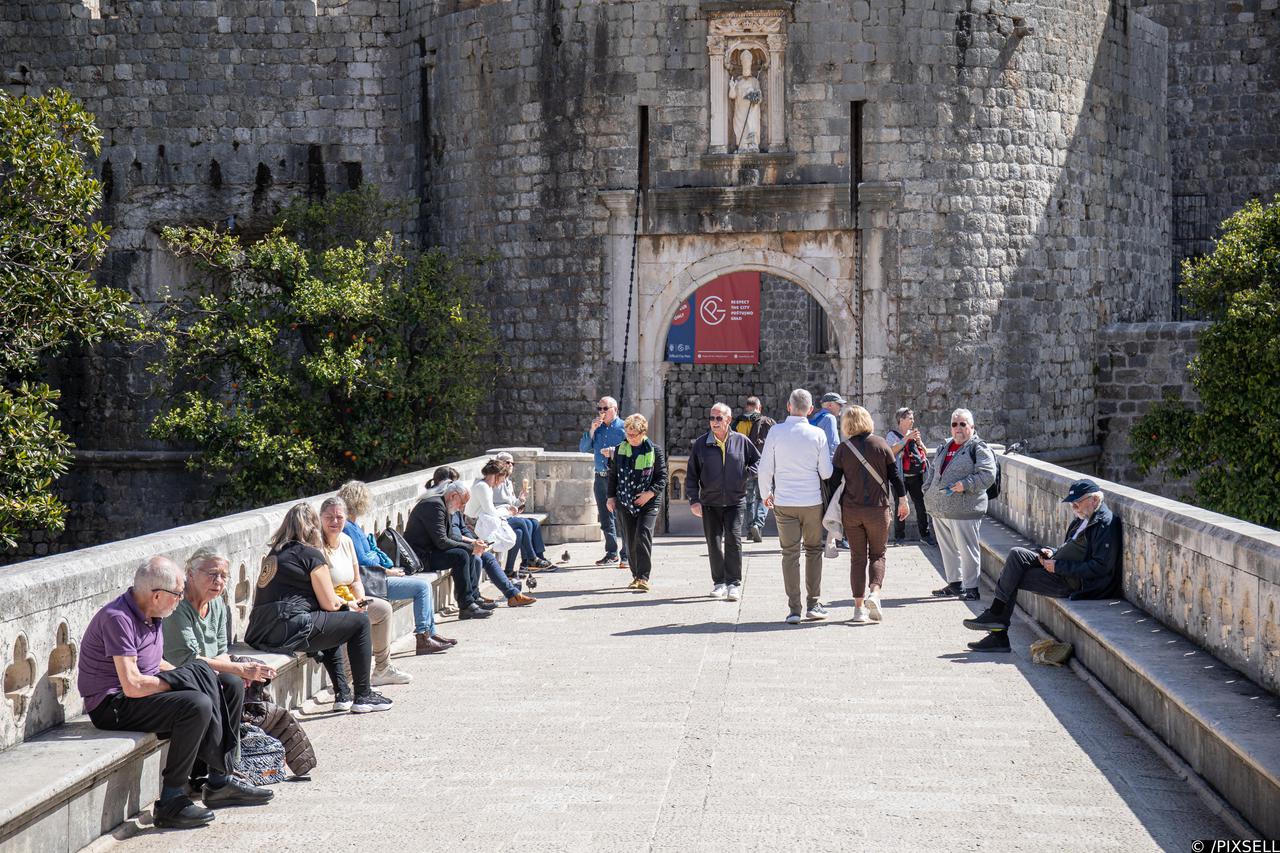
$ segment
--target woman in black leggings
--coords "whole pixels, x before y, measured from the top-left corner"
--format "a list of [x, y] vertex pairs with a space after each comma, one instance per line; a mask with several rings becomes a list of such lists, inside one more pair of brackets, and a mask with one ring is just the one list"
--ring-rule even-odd
[[[319, 517], [309, 504], [299, 503], [290, 509], [269, 543], [271, 550], [263, 562], [245, 640], [258, 649], [288, 653], [303, 651], [317, 658], [325, 668], [335, 689], [334, 709], [362, 713], [391, 709], [392, 701], [373, 690], [370, 685], [371, 653], [371, 626], [364, 607], [357, 603], [351, 606], [336, 594], [321, 545]], [[344, 647], [349, 658], [354, 694], [343, 668]]]

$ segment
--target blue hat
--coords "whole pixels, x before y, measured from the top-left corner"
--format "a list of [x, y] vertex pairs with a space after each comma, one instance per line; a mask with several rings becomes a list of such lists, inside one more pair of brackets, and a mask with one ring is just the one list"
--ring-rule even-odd
[[1072, 503], [1080, 499], [1089, 494], [1101, 491], [1095, 482], [1089, 479], [1081, 479], [1073, 482], [1066, 496], [1062, 502], [1067, 503]]

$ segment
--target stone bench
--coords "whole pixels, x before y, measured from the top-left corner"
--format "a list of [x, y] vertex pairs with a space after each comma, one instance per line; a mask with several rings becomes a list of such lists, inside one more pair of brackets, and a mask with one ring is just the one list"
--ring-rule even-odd
[[[100, 731], [94, 727], [87, 715], [78, 716], [51, 730], [0, 752], [0, 851], [76, 852], [146, 808], [159, 795], [160, 777], [167, 741], [149, 733]], [[277, 704], [295, 710], [329, 686], [323, 667], [304, 654], [288, 655], [260, 651], [239, 642], [230, 647], [231, 654], [253, 657], [277, 669], [270, 689]], [[392, 637], [402, 637], [413, 633], [412, 601], [393, 601]], [[439, 611], [449, 590], [448, 573], [429, 572]]]
[[[1058, 640], [1071, 643], [1077, 660], [1266, 838], [1280, 837], [1280, 700], [1126, 600], [1072, 601], [1023, 593], [1018, 596], [1019, 606]], [[994, 582], [1011, 547], [1035, 548], [1046, 543], [1032, 543], [992, 517], [983, 522], [981, 537], [983, 573]]]

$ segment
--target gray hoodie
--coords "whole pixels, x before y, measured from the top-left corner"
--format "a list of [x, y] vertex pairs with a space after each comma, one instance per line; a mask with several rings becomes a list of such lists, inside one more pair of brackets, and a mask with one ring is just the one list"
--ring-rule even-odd
[[[930, 515], [952, 519], [979, 519], [985, 516], [988, 504], [986, 489], [994, 483], [996, 478], [996, 463], [994, 454], [975, 432], [969, 441], [959, 448], [944, 471], [942, 466], [949, 440], [938, 447], [935, 456], [926, 472], [923, 487], [926, 507]], [[943, 493], [941, 489], [963, 481], [964, 491], [960, 493]]]

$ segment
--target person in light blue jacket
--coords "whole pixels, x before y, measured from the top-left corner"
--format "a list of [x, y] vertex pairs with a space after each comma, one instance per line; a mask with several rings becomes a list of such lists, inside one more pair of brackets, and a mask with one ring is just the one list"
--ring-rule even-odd
[[598, 518], [605, 540], [606, 553], [603, 558], [595, 562], [599, 566], [612, 565], [621, 562], [621, 568], [629, 569], [626, 541], [619, 542], [617, 516], [607, 508], [609, 460], [613, 452], [626, 438], [622, 420], [618, 415], [618, 403], [614, 398], [606, 396], [597, 401], [596, 415], [580, 439], [579, 452], [592, 452], [594, 456], [594, 497], [598, 513]]

